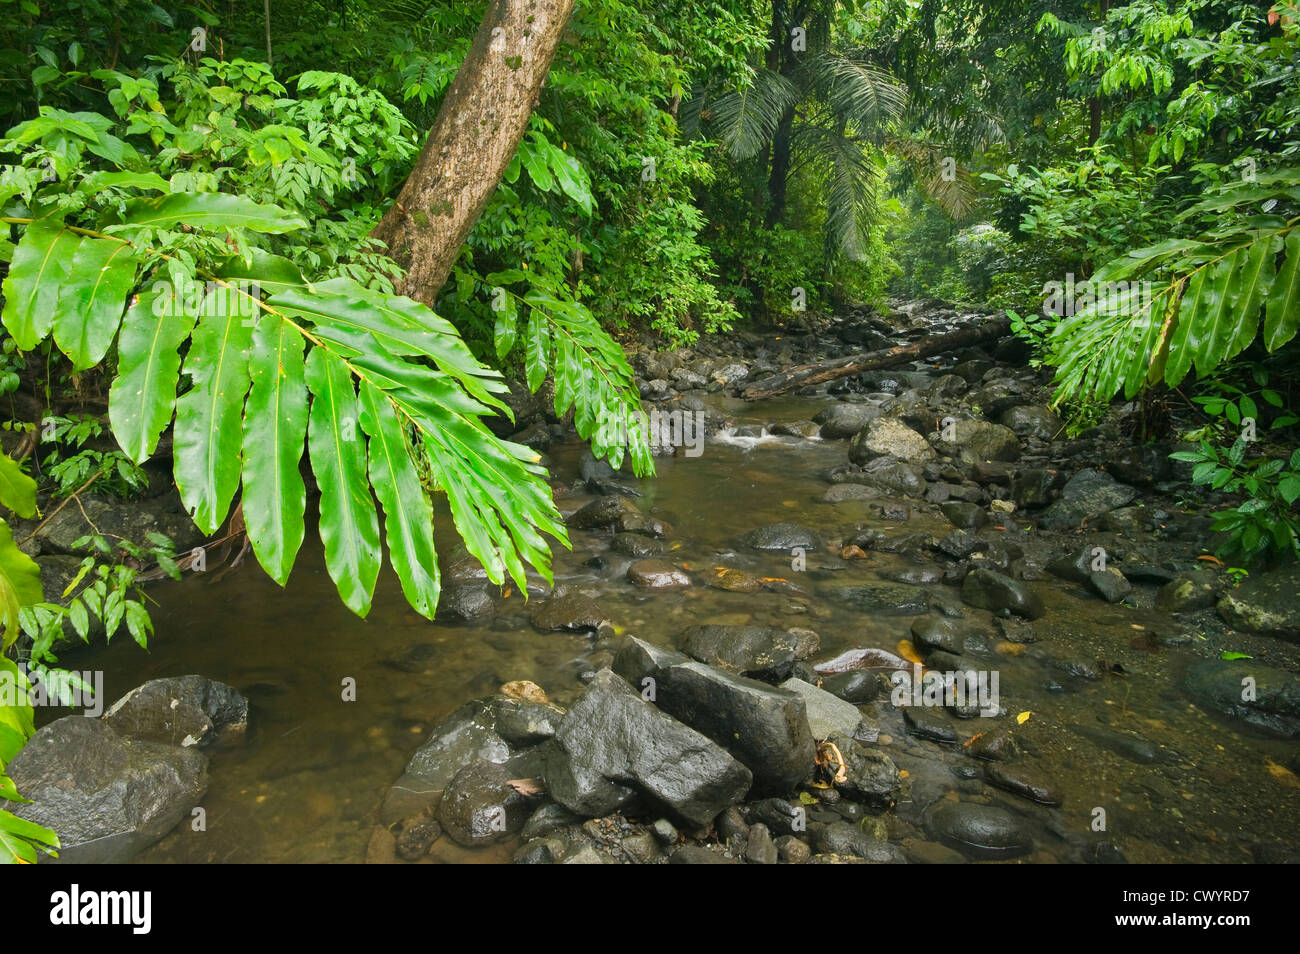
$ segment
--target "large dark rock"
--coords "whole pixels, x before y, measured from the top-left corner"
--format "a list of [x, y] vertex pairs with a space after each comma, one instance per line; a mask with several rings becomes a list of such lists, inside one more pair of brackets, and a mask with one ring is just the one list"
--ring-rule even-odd
[[1107, 473], [1093, 469], [1084, 469], [1075, 474], [1062, 488], [1061, 497], [1044, 511], [1039, 521], [1041, 527], [1050, 530], [1070, 530], [1079, 528], [1082, 523], [1130, 503], [1137, 496], [1135, 488], [1117, 482]]
[[835, 734], [827, 740], [835, 745], [844, 757], [846, 780], [835, 782], [836, 789], [852, 800], [861, 802], [878, 811], [883, 811], [892, 807], [898, 799], [901, 788], [901, 778], [898, 768], [890, 757], [878, 749], [845, 735]]
[[970, 857], [978, 859], [1007, 858], [1026, 854], [1033, 848], [1033, 840], [1023, 820], [1005, 808], [993, 805], [981, 805], [963, 802], [946, 802], [927, 814], [926, 827], [931, 836]]
[[440, 621], [448, 618], [459, 619], [473, 619], [489, 615], [495, 610], [493, 600], [486, 586], [480, 583], [451, 583], [442, 587], [437, 610], [437, 615]]
[[196, 749], [126, 738], [115, 732], [106, 721], [69, 715], [39, 729], [6, 768], [17, 788], [31, 803], [4, 803], [14, 814], [55, 831], [62, 842], [60, 861], [76, 863], [123, 863], [170, 832], [199, 802], [207, 788], [206, 757]]
[[552, 799], [585, 817], [601, 817], [624, 805], [639, 793], [695, 827], [706, 825], [723, 809], [745, 797], [754, 779], [749, 769], [708, 738], [645, 701], [632, 687], [609, 669], [598, 672], [565, 717], [554, 739], [545, 744], [544, 779]]
[[656, 590], [674, 589], [690, 586], [691, 580], [688, 574], [664, 559], [643, 559], [635, 562], [628, 568], [627, 577], [630, 582], [645, 589]]
[[432, 730], [428, 739], [411, 757], [403, 774], [387, 793], [381, 813], [381, 821], [386, 825], [418, 813], [435, 802], [458, 771], [467, 764], [477, 761], [505, 763], [512, 755], [512, 747], [497, 730], [496, 715], [490, 703], [483, 700], [475, 700], [462, 706]]
[[962, 589], [962, 598], [967, 604], [995, 612], [1005, 610], [1028, 619], [1037, 619], [1045, 614], [1046, 608], [1041, 598], [1024, 583], [988, 569], [973, 569], [964, 579]]
[[248, 702], [238, 691], [227, 685], [196, 675], [154, 679], [130, 691], [108, 709], [104, 718], [118, 734], [138, 739], [186, 747], [239, 741], [247, 731]]
[[680, 646], [687, 654], [704, 663], [730, 670], [755, 679], [778, 682], [789, 677], [796, 662], [809, 658], [820, 649], [820, 638], [813, 630], [797, 628], [784, 630], [771, 627], [746, 625], [701, 625], [688, 628], [681, 637]]
[[881, 410], [877, 405], [838, 403], [821, 410], [812, 420], [821, 425], [820, 436], [826, 439], [842, 439], [851, 438], [860, 431], [871, 421], [880, 416]]
[[535, 628], [542, 631], [558, 631], [587, 632], [601, 629], [609, 621], [595, 600], [580, 593], [574, 592], [556, 596], [537, 606], [531, 614], [530, 620]]
[[1227, 591], [1217, 605], [1218, 614], [1229, 626], [1294, 641], [1300, 640], [1300, 566], [1293, 565], [1248, 578], [1243, 584]]
[[1015, 406], [1004, 411], [1000, 419], [1001, 424], [1021, 437], [1032, 437], [1046, 441], [1053, 441], [1064, 434], [1064, 424], [1056, 414], [1042, 406]]
[[585, 530], [606, 528], [616, 525], [623, 516], [635, 514], [640, 515], [638, 511], [621, 496], [607, 496], [592, 502], [568, 517], [566, 523], [572, 528]]
[[628, 638], [614, 659], [613, 670], [637, 688], [643, 688], [645, 678], [653, 679], [655, 705], [718, 743], [752, 771], [756, 795], [788, 795], [812, 771], [814, 747], [803, 700], [796, 694], [693, 661], [682, 654], [656, 647], [636, 638]]
[[817, 550], [821, 545], [820, 537], [813, 531], [793, 523], [777, 523], [756, 528], [746, 533], [741, 539], [744, 544], [753, 549], [788, 553], [794, 549]]
[[510, 775], [501, 764], [479, 760], [464, 766], [451, 780], [439, 805], [438, 820], [451, 838], [465, 847], [478, 847], [502, 840], [521, 829], [541, 800], [537, 795], [525, 796], [510, 785]]
[[1253, 660], [1228, 660], [1210, 659], [1191, 664], [1184, 678], [1183, 689], [1198, 703], [1211, 710], [1275, 735], [1291, 738], [1300, 737], [1300, 674], [1263, 665]]

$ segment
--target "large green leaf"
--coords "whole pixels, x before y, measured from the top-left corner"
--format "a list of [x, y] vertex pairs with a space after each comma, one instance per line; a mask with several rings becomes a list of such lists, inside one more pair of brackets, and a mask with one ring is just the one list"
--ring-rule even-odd
[[0, 647], [7, 648], [18, 636], [18, 615], [21, 608], [43, 601], [39, 567], [32, 559], [20, 550], [14, 541], [10, 527], [0, 519], [0, 622], [4, 627], [4, 636], [0, 640]]
[[1272, 352], [1293, 338], [1300, 323], [1300, 227], [1291, 231], [1284, 242], [1285, 260], [1278, 268], [1267, 297], [1264, 336], [1266, 347]]
[[244, 419], [243, 512], [252, 548], [269, 575], [284, 586], [304, 537], [305, 486], [299, 470], [307, 429], [308, 411], [303, 352], [304, 342], [301, 333], [282, 317], [270, 315], [261, 319], [254, 331], [250, 364], [251, 385]]
[[18, 516], [26, 519], [34, 516], [36, 511], [36, 496], [37, 484], [33, 479], [22, 471], [18, 463], [4, 454], [0, 454], [0, 505], [13, 510]]
[[498, 373], [483, 366], [475, 359], [453, 325], [422, 304], [405, 297], [375, 293], [348, 279], [338, 278], [313, 285], [311, 290], [288, 288], [268, 300], [268, 305], [297, 317], [303, 317], [315, 324], [321, 336], [341, 347], [348, 355], [367, 354], [377, 346], [387, 354], [421, 356], [432, 358], [440, 370], [453, 377], [476, 399], [499, 409], [506, 407], [494, 394], [508, 390]]
[[63, 276], [52, 329], [55, 342], [71, 360], [75, 371], [86, 370], [103, 360], [121, 321], [127, 294], [135, 283], [136, 261], [131, 245], [112, 240], [85, 237], [80, 240], [67, 273]]
[[243, 197], [221, 193], [174, 193], [164, 196], [133, 199], [126, 203], [122, 224], [108, 227], [107, 231], [118, 231], [128, 227], [170, 228], [179, 225], [211, 229], [228, 228], [247, 228], [266, 233], [283, 233], [307, 227], [304, 217], [273, 205], [262, 205]]
[[184, 503], [200, 529], [206, 534], [214, 534], [225, 518], [240, 480], [243, 404], [250, 383], [248, 364], [252, 331], [251, 320], [241, 315], [225, 294], [211, 294], [204, 299], [184, 367], [194, 386], [177, 400], [174, 450], [176, 482]]
[[380, 564], [379, 531], [377, 517], [367, 478], [365, 445], [359, 422], [360, 412], [352, 377], [343, 361], [322, 347], [313, 348], [306, 363], [306, 380], [313, 396], [308, 433], [311, 465], [321, 492], [320, 529], [328, 569], [346, 606], [363, 618], [369, 611]]
[[171, 296], [150, 290], [141, 294], [127, 313], [118, 340], [118, 374], [109, 393], [109, 418], [116, 439], [129, 458], [139, 464], [151, 455], [162, 432], [168, 424], [175, 406], [180, 367], [179, 347], [189, 336], [196, 320]]
[[19, 817], [0, 808], [0, 863], [20, 863], [35, 864], [38, 860], [36, 845], [45, 850], [59, 847], [60, 843], [57, 835], [51, 830]]
[[54, 216], [35, 220], [28, 225], [13, 255], [8, 274], [3, 283], [4, 297], [3, 324], [20, 350], [32, 350], [48, 334], [54, 321], [61, 289], [70, 269], [79, 239]]
[[360, 387], [361, 426], [369, 436], [369, 472], [371, 485], [383, 508], [390, 562], [397, 574], [408, 602], [423, 616], [432, 620], [437, 608], [440, 584], [433, 534], [433, 520], [431, 506], [412, 457], [405, 425], [384, 393], [368, 382]]

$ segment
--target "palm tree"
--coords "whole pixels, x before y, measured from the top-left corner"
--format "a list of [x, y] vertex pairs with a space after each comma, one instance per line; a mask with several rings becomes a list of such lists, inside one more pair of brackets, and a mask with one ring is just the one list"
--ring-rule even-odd
[[754, 195], [768, 229], [784, 223], [787, 213], [787, 190], [793, 174], [810, 164], [824, 184], [826, 211], [826, 251], [829, 258], [839, 253], [853, 259], [862, 257], [874, 215], [881, 178], [880, 156], [887, 151], [910, 165], [914, 180], [955, 218], [969, 212], [974, 191], [968, 174], [944, 166], [945, 146], [931, 138], [903, 134], [918, 118], [908, 115], [908, 97], [902, 84], [864, 49], [838, 49], [832, 42], [830, 26], [842, 0], [773, 0], [769, 48], [762, 64], [753, 66], [749, 82], [741, 89], [721, 90], [704, 85], [681, 110], [684, 128], [719, 140], [733, 161], [755, 161], [767, 184]]

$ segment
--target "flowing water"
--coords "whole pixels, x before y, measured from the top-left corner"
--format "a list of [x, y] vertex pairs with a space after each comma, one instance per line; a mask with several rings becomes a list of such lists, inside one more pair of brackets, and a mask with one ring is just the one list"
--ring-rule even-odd
[[[471, 623], [429, 623], [409, 610], [391, 573], [384, 571], [369, 619], [357, 619], [338, 601], [317, 544], [308, 543], [284, 591], [269, 580], [252, 559], [219, 581], [211, 573], [152, 588], [157, 635], [144, 653], [126, 639], [64, 659], [69, 668], [105, 670], [108, 700], [151, 678], [195, 672], [236, 686], [252, 703], [247, 743], [212, 755], [204, 833], [183, 826], [140, 857], [143, 862], [356, 862], [364, 859], [381, 798], [433, 726], [457, 707], [514, 679], [533, 680], [564, 706], [581, 691], [580, 675], [607, 658], [607, 649], [582, 636], [534, 631], [518, 592], [499, 602], [497, 615]], [[1065, 792], [1063, 808], [1045, 808], [984, 787], [962, 745], [945, 746], [911, 737], [886, 697], [863, 711], [881, 730], [880, 742], [908, 774], [915, 805], [902, 804], [891, 814], [891, 837], [922, 837], [912, 808], [939, 795], [1009, 803], [1035, 820], [1038, 848], [1028, 861], [1070, 860], [1062, 835], [1088, 832], [1103, 807], [1110, 838], [1130, 861], [1249, 861], [1255, 844], [1277, 840], [1294, 848], [1300, 826], [1300, 792], [1274, 767], [1295, 758], [1295, 744], [1248, 735], [1193, 706], [1178, 686], [1193, 653], [1134, 637], [1171, 631], [1168, 617], [1101, 602], [1058, 580], [1033, 583], [1050, 608], [1028, 653], [1009, 647], [986, 665], [999, 669], [1004, 725], [1013, 725], [1036, 770]], [[556, 548], [556, 581], [593, 595], [620, 630], [669, 646], [689, 624], [748, 623], [812, 628], [821, 635], [820, 660], [857, 646], [896, 650], [914, 615], [866, 615], [825, 597], [830, 587], [878, 581], [886, 573], [911, 566], [905, 557], [879, 552], [851, 562], [811, 552], [804, 572], [793, 570], [789, 556], [750, 553], [738, 547], [738, 536], [757, 525], [789, 521], [841, 541], [856, 528], [878, 527], [889, 533], [950, 531], [942, 517], [914, 516], [904, 524], [874, 518], [863, 503], [823, 504], [821, 472], [845, 460], [845, 443], [791, 438], [728, 438], [710, 438], [701, 457], [659, 458], [657, 479], [627, 482], [643, 493], [635, 505], [671, 523], [669, 559], [689, 570], [697, 584], [688, 589], [650, 594], [627, 582], [604, 534], [574, 532], [572, 552]], [[797, 583], [805, 595], [767, 591], [747, 596], [704, 586], [706, 573], [722, 564]], [[808, 419], [827, 399], [722, 404], [737, 424]], [[1073, 680], [1051, 664], [1043, 650], [1056, 659], [1102, 660], [1123, 673]], [[478, 852], [459, 851], [443, 837], [434, 851], [449, 860], [508, 860], [512, 844]], [[572, 479], [582, 448], [576, 441], [550, 451], [556, 474]], [[1155, 748], [1140, 763], [1103, 731], [1139, 734]], [[927, 584], [947, 604], [961, 605], [956, 588]], [[443, 514], [441, 547], [447, 553], [456, 543]], [[559, 501], [566, 513], [590, 499], [583, 493]], [[356, 701], [343, 701], [343, 682], [355, 678]], [[987, 626], [990, 614], [966, 608], [966, 617]], [[989, 727], [978, 719], [960, 724], [973, 735]], [[611, 558], [603, 570], [586, 562], [600, 552]]]

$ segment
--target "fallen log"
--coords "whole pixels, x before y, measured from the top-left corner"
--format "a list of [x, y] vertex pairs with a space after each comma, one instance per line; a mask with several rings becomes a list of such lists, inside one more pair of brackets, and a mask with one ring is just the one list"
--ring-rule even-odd
[[867, 353], [825, 360], [795, 367], [752, 383], [741, 392], [741, 397], [752, 400], [774, 396], [801, 387], [819, 384], [865, 371], [884, 369], [937, 354], [977, 344], [1004, 336], [1010, 332], [1010, 320], [1000, 319], [935, 337], [922, 339], [910, 344]]

